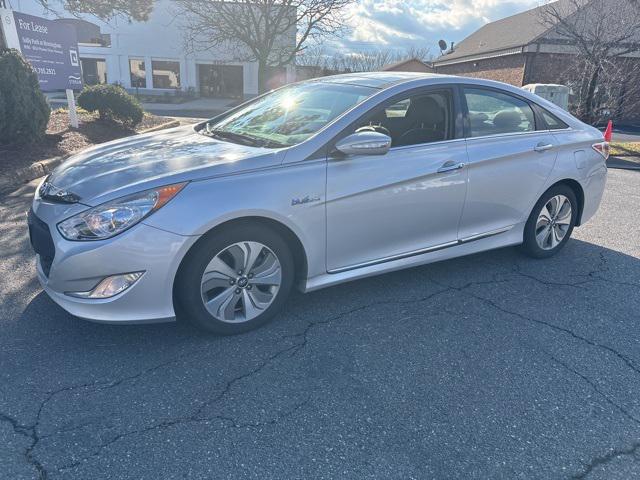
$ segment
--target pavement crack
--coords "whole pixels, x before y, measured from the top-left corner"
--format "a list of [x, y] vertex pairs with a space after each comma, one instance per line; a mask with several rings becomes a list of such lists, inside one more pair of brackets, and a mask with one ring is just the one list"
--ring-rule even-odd
[[46, 392], [44, 398], [39, 404], [36, 412], [34, 421], [30, 424], [26, 425], [22, 424], [12, 417], [6, 414], [0, 412], [0, 420], [11, 424], [15, 432], [28, 438], [30, 442], [24, 453], [25, 460], [35, 468], [38, 473], [38, 479], [45, 480], [48, 478], [48, 472], [35, 456], [35, 450], [41, 439], [53, 436], [59, 432], [49, 435], [41, 435], [39, 431], [40, 423], [43, 412], [47, 404], [55, 397], [63, 393], [81, 389], [92, 388], [96, 387], [108, 389], [119, 385], [127, 381], [135, 380], [141, 377], [175, 362], [187, 354], [174, 359], [158, 364], [143, 370], [134, 374], [110, 381], [100, 380], [67, 386]]
[[300, 343], [294, 346], [289, 356], [293, 357], [307, 346], [309, 334], [314, 327], [327, 325], [340, 319], [371, 308], [389, 305], [407, 305], [426, 302], [437, 296], [444, 294], [453, 290], [452, 288], [448, 287], [420, 298], [408, 300], [383, 300], [364, 305], [357, 306], [349, 310], [338, 313], [326, 319], [314, 322], [308, 322], [303, 331], [295, 334], [285, 335], [282, 339], [301, 339]]
[[640, 442], [636, 442], [627, 448], [613, 449], [605, 455], [593, 458], [586, 466], [583, 471], [572, 476], [573, 479], [578, 480], [582, 480], [586, 478], [598, 467], [603, 466], [620, 457], [627, 456], [636, 456], [636, 454], [640, 452]]
[[582, 285], [589, 283], [593, 281], [592, 279], [584, 280], [576, 282], [562, 282], [545, 279], [543, 279], [531, 274], [525, 273], [522, 271], [520, 266], [516, 263], [512, 269], [512, 273], [518, 276], [520, 276], [546, 286], [563, 286], [568, 287], [577, 288]]
[[583, 278], [583, 280], [572, 282], [565, 282], [540, 278], [532, 274], [523, 272], [521, 266], [515, 262], [511, 273], [531, 280], [546, 286], [559, 286], [575, 288], [591, 283], [598, 282], [606, 282], [611, 284], [636, 288], [640, 288], [640, 284], [611, 279], [602, 276], [610, 270], [607, 259], [604, 251], [600, 251], [599, 256], [600, 260], [595, 268], [587, 273], [579, 274], [571, 274], [570, 277], [579, 278]]
[[4, 413], [0, 412], [0, 420], [11, 424], [14, 432], [27, 438], [30, 442], [23, 454], [25, 459], [28, 464], [34, 467], [40, 480], [46, 480], [48, 477], [48, 472], [40, 462], [33, 456], [33, 451], [40, 439], [37, 430], [37, 423], [33, 425], [23, 425], [14, 418]]
[[[209, 422], [216, 419], [243, 426], [232, 418], [223, 416], [203, 417], [201, 415], [206, 408], [222, 400], [231, 390], [235, 384], [256, 374], [268, 366], [279, 357], [291, 351], [298, 345], [293, 345], [279, 350], [265, 359], [252, 369], [227, 381], [220, 392], [210, 399], [204, 402], [195, 410], [191, 414], [170, 419], [150, 425], [141, 429], [133, 430], [118, 434], [98, 446], [93, 453], [71, 463], [58, 468], [57, 471], [63, 471], [71, 469], [92, 458], [99, 457], [103, 450], [123, 439], [131, 436], [140, 435], [156, 430], [163, 430], [180, 424]], [[294, 410], [302, 408], [308, 402], [304, 402]], [[249, 423], [244, 426], [250, 426]], [[264, 425], [268, 425], [267, 421]]]
[[[339, 319], [369, 308], [384, 305], [421, 303], [452, 290], [452, 288], [445, 288], [418, 299], [406, 300], [392, 300], [375, 302], [366, 305], [362, 305], [340, 313], [321, 321], [308, 323], [303, 331], [296, 334], [283, 336], [281, 340], [299, 339], [299, 342], [281, 349], [269, 356], [252, 369], [227, 381], [220, 392], [215, 396], [204, 402], [191, 414], [167, 420], [139, 429], [117, 434], [108, 441], [103, 443], [91, 454], [71, 463], [58, 468], [58, 472], [71, 469], [92, 458], [98, 457], [102, 451], [126, 437], [145, 434], [151, 431], [169, 428], [180, 424], [205, 422], [215, 420], [221, 420], [237, 427], [254, 427], [271, 424], [275, 422], [241, 424], [231, 417], [220, 416], [204, 417], [200, 416], [206, 408], [219, 402], [229, 393], [235, 384], [258, 373], [280, 357], [286, 355], [289, 359], [306, 347], [309, 333], [313, 327], [328, 324]], [[293, 409], [296, 411], [303, 407], [311, 400], [309, 399]]]
[[229, 427], [238, 428], [259, 428], [265, 426], [274, 425], [287, 418], [292, 416], [311, 402], [311, 398], [310, 396], [305, 400], [295, 405], [288, 411], [269, 420], [260, 422], [239, 422], [235, 419], [233, 417], [218, 415], [209, 418], [198, 420], [201, 421], [206, 421], [219, 420], [229, 422]]
[[574, 375], [578, 377], [586, 383], [609, 404], [620, 412], [634, 423], [640, 425], [640, 419], [635, 416], [629, 411], [615, 401], [609, 396], [603, 392], [595, 382], [566, 363], [560, 360], [545, 350], [538, 348], [538, 350], [542, 352], [555, 363]]
[[481, 296], [468, 291], [468, 288], [473, 285], [473, 282], [462, 287], [455, 287], [444, 284], [435, 280], [431, 279], [431, 281], [442, 286], [451, 288], [464, 293], [484, 303], [501, 312], [514, 316], [531, 323], [545, 326], [556, 331], [564, 333], [579, 341], [587, 344], [595, 348], [607, 351], [619, 359], [636, 373], [640, 374], [640, 369], [631, 358], [608, 345], [600, 343], [596, 341], [580, 335], [568, 328], [560, 326], [550, 322], [528, 316], [516, 311], [510, 310], [501, 306], [496, 301]]
[[596, 282], [597, 281], [606, 282], [611, 284], [636, 288], [640, 288], [640, 284], [611, 279], [604, 276], [602, 276], [611, 270], [608, 263], [608, 260], [605, 254], [605, 249], [599, 250], [599, 256], [600, 260], [597, 266], [592, 270], [586, 274], [578, 275], [573, 275], [576, 276], [588, 277], [590, 281]]

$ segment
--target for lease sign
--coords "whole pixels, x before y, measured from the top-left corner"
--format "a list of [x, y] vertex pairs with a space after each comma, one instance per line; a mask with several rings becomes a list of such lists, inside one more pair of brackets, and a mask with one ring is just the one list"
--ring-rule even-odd
[[57, 21], [52, 21], [38, 17], [17, 12], [13, 12], [12, 25], [3, 24], [3, 27], [13, 27], [12, 35], [5, 35], [9, 44], [11, 39], [17, 40], [18, 45], [8, 45], [18, 47], [24, 57], [33, 67], [38, 77], [41, 89], [45, 91], [72, 89], [76, 90], [82, 88], [82, 77], [75, 28]]

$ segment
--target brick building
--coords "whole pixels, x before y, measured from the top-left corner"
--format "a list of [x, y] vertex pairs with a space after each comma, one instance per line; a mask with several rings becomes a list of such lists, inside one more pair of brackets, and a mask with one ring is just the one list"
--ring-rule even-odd
[[412, 72], [433, 73], [434, 71], [433, 67], [419, 59], [415, 58], [409, 58], [393, 64], [386, 65], [381, 69], [384, 71], [395, 71]]
[[[566, 40], [561, 39], [552, 27], [542, 21], [542, 10], [546, 6], [542, 6], [487, 24], [477, 30], [436, 60], [433, 65], [437, 73], [492, 79], [519, 86], [535, 83], [551, 83], [572, 86], [572, 81], [580, 81], [575, 70], [577, 49]], [[630, 76], [628, 81], [632, 83], [640, 81], [637, 75], [640, 70], [640, 42], [637, 51], [625, 57], [611, 60], [630, 65]], [[640, 121], [640, 113], [637, 99], [632, 108], [621, 107], [618, 120], [629, 121]], [[567, 0], [559, 0], [558, 5], [564, 4], [568, 16], [573, 14], [571, 7], [574, 3]], [[589, 2], [582, 8], [593, 8]], [[587, 13], [597, 15], [597, 11]]]

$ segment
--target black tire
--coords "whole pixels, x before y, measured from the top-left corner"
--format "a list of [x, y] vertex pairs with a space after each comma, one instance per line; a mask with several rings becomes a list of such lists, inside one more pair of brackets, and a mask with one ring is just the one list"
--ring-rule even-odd
[[[534, 207], [528, 219], [524, 229], [524, 241], [521, 247], [522, 251], [527, 255], [537, 259], [548, 258], [556, 254], [562, 249], [569, 239], [576, 223], [579, 206], [574, 192], [569, 186], [561, 184], [553, 187], [546, 191], [540, 198]], [[544, 249], [539, 246], [536, 237], [536, 226], [538, 218], [543, 208], [551, 199], [558, 195], [563, 195], [568, 199], [571, 205], [571, 218], [569, 226], [564, 236], [560, 242], [552, 248]]]
[[[185, 319], [201, 328], [220, 335], [232, 335], [250, 331], [263, 325], [273, 318], [281, 309], [288, 297], [294, 284], [295, 270], [293, 257], [286, 243], [276, 232], [262, 225], [238, 224], [211, 233], [202, 238], [189, 253], [183, 262], [176, 277], [176, 300], [180, 307], [175, 309]], [[216, 255], [235, 243], [250, 241], [261, 243], [274, 253], [280, 263], [282, 277], [280, 286], [271, 304], [255, 318], [239, 323], [230, 323], [216, 318], [206, 309], [201, 294], [201, 281], [205, 268]]]

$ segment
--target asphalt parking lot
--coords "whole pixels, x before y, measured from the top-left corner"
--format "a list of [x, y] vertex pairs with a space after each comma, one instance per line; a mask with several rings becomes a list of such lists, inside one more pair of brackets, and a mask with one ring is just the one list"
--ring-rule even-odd
[[203, 479], [375, 479], [551, 479], [560, 478], [627, 479], [640, 477], [640, 172], [611, 170], [602, 208], [592, 222], [576, 230], [566, 249], [552, 260], [534, 261], [509, 248], [368, 279], [292, 298], [282, 315], [264, 329], [240, 336], [223, 338], [205, 335], [185, 325], [106, 326], [75, 319], [54, 304], [38, 287], [24, 221], [33, 186], [27, 186], [0, 200], [0, 479], [99, 479]]

